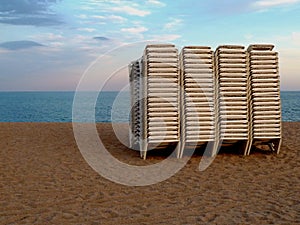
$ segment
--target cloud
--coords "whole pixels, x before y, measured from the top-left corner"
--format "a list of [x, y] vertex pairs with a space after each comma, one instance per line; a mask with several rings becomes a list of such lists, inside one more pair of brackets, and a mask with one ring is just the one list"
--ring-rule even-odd
[[47, 11], [50, 4], [58, 2], [57, 0], [1, 0], [0, 11], [3, 12], [9, 12], [13, 11], [16, 13], [24, 14], [43, 13]]
[[104, 21], [116, 23], [123, 23], [127, 21], [127, 19], [121, 16], [115, 15], [99, 16], [101, 15], [94, 15], [90, 17], [93, 17], [91, 18], [98, 19]]
[[133, 34], [140, 34], [144, 32], [148, 31], [148, 28], [141, 26], [140, 27], [124, 28], [120, 30], [123, 32]]
[[18, 50], [32, 48], [36, 47], [40, 47], [45, 46], [41, 44], [33, 41], [24, 40], [22, 41], [18, 41], [4, 42], [0, 44], [0, 48], [6, 49], [9, 50]]
[[101, 19], [101, 20], [106, 18], [103, 16], [98, 15], [94, 15], [90, 17], [97, 19]]
[[[287, 6], [300, 2], [300, 0], [246, 0], [228, 0], [224, 1], [216, 0], [211, 0], [211, 3], [209, 7], [208, 6], [209, 11], [213, 14], [223, 15], [227, 15], [238, 14], [248, 12], [263, 11], [273, 7], [280, 6]], [[204, 8], [205, 6], [206, 5], [201, 5], [202, 0], [197, 2], [194, 2], [195, 6], [194, 8]]]
[[267, 8], [277, 6], [284, 5], [288, 5], [293, 4], [299, 2], [300, 2], [299, 0], [260, 0], [253, 3], [254, 8], [255, 7], [262, 8]]
[[49, 48], [43, 48], [43, 51], [57, 51], [62, 49], [65, 45], [70, 43], [70, 41], [65, 37], [61, 34], [46, 32], [48, 33], [43, 33], [35, 34], [28, 37], [32, 40], [34, 40], [40, 43], [45, 43], [45, 45]]
[[61, 19], [57, 14], [50, 10], [51, 6], [60, 0], [1, 0], [0, 9], [0, 23], [10, 24], [17, 25], [24, 25], [45, 26], [49, 26], [61, 24], [63, 23]]
[[[211, 3], [209, 7], [208, 6], [209, 11], [213, 14], [222, 15], [220, 16], [227, 15], [238, 14], [248, 12], [263, 11], [273, 7], [280, 6], [286, 6], [294, 4], [298, 2], [300, 2], [300, 0], [254, 0], [256, 1], [250, 0], [228, 0], [224, 1], [216, 0], [211, 0]], [[194, 8], [203, 8], [206, 6], [201, 4], [202, 1], [197, 1], [199, 2], [194, 2], [195, 6]]]
[[94, 40], [105, 41], [110, 41], [110, 39], [106, 37], [98, 36], [97, 37], [93, 37]]
[[50, 33], [41, 33], [33, 35], [30, 36], [30, 39], [37, 40], [39, 42], [44, 42], [42, 43], [49, 42], [58, 42], [65, 41], [66, 38], [60, 34], [52, 33], [48, 32]]
[[61, 42], [52, 42], [51, 45], [51, 47], [57, 48], [61, 48], [61, 47], [65, 46], [65, 43]]
[[151, 12], [146, 10], [142, 10], [129, 6], [119, 6], [117, 7], [112, 7], [111, 10], [117, 12], [125, 13], [129, 15], [131, 15], [143, 17], [151, 14]]
[[23, 15], [23, 16], [10, 17], [2, 18], [0, 16], [0, 23], [15, 25], [23, 25], [42, 26], [50, 26], [63, 24], [63, 22], [55, 16], [50, 15], [48, 16], [42, 15], [36, 16], [38, 15], [32, 16], [27, 16]]
[[49, 40], [50, 41], [54, 41], [63, 40], [66, 38], [60, 34], [52, 33], [45, 33], [44, 35], [45, 39]]
[[110, 15], [105, 18], [112, 22], [121, 23], [123, 23], [127, 21], [127, 19], [123, 17], [115, 15]]
[[166, 4], [158, 0], [148, 0], [147, 3], [147, 4], [154, 5], [159, 7], [163, 7], [167, 5]]
[[94, 28], [80, 28], [77, 30], [91, 33], [96, 31], [96, 29]]
[[169, 22], [164, 25], [164, 29], [167, 30], [173, 30], [182, 25], [183, 21], [182, 19], [175, 18], [171, 18], [170, 21], [171, 22]]

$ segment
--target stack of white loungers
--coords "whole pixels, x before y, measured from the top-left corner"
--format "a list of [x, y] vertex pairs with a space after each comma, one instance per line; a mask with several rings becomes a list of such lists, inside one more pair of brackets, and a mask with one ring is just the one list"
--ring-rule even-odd
[[141, 157], [145, 159], [146, 158], [147, 150], [158, 146], [167, 146], [174, 143], [177, 148], [177, 155], [179, 158], [179, 147], [180, 139], [179, 128], [180, 124], [179, 115], [180, 111], [179, 100], [180, 94], [178, 56], [178, 52], [174, 45], [165, 44], [167, 45], [150, 45], [146, 46], [142, 60], [142, 68], [140, 88], [141, 90], [141, 105], [140, 109], [142, 117], [140, 123], [141, 127], [140, 146]]
[[281, 115], [280, 92], [280, 82], [278, 68], [278, 53], [273, 51], [274, 46], [270, 45], [250, 45], [248, 49], [251, 84], [252, 98], [251, 102], [252, 108], [252, 120], [253, 144], [268, 144], [273, 151], [279, 153], [281, 142]]
[[279, 153], [281, 142], [281, 112], [278, 64], [278, 53], [272, 51], [274, 46], [270, 45], [250, 45], [246, 52], [244, 46], [232, 45], [219, 46], [214, 53], [210, 47], [192, 46], [183, 48], [179, 57], [175, 45], [167, 44], [159, 44], [157, 45], [147, 45], [142, 58], [129, 65], [131, 88], [130, 148], [139, 149], [142, 158], [146, 159], [147, 151], [154, 148], [158, 149], [176, 145], [177, 157], [182, 157], [186, 148], [192, 147], [208, 146], [210, 151], [204, 151], [212, 156], [216, 156], [218, 149], [222, 146], [228, 146], [237, 145], [244, 155], [250, 154], [251, 146], [268, 145], [272, 151]]
[[243, 142], [243, 147], [242, 151], [246, 156], [249, 146], [249, 138], [250, 134], [249, 123], [248, 96], [248, 86], [247, 63], [246, 52], [243, 46], [229, 46], [219, 46], [215, 52], [216, 74], [216, 83], [218, 119], [217, 126], [218, 139], [219, 144], [225, 145], [228, 144], [234, 144], [238, 142]]
[[215, 148], [215, 106], [214, 85], [213, 52], [210, 47], [190, 46], [190, 47], [183, 47], [180, 57], [181, 67], [181, 85], [182, 85], [181, 102], [181, 155], [182, 156], [184, 149], [190, 145], [194, 147], [205, 144], [211, 143], [210, 148], [210, 154], [214, 155], [216, 151]]
[[141, 77], [141, 66], [140, 59], [136, 61], [132, 62], [129, 66], [130, 86], [131, 98], [130, 129], [129, 135], [130, 137], [130, 148], [135, 149], [139, 149], [139, 145], [141, 129], [140, 130], [141, 118], [140, 98], [141, 94], [140, 91], [141, 85], [140, 87]]

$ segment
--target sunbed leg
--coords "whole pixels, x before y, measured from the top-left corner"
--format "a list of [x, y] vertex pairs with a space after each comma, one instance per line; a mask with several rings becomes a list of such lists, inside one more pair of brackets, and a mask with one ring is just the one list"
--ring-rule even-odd
[[282, 142], [282, 141], [281, 137], [278, 142], [278, 144], [276, 154], [279, 154]]
[[268, 143], [268, 145], [270, 148], [272, 152], [276, 152], [275, 151], [274, 145], [275, 146], [273, 142], [269, 142], [271, 143]]
[[244, 148], [243, 155], [245, 156], [247, 152], [248, 148], [248, 142], [247, 140], [245, 146], [244, 144]]
[[253, 142], [252, 138], [249, 142], [247, 151], [247, 155], [250, 155], [251, 150]]
[[182, 141], [180, 145], [180, 153], [179, 158], [182, 158], [183, 156], [184, 151], [185, 147], [185, 141]]
[[140, 143], [140, 157], [145, 160], [146, 159], [147, 149], [147, 144], [143, 139]]
[[141, 148], [140, 151], [140, 156], [143, 160], [143, 152]]
[[145, 151], [141, 151], [140, 153], [140, 157], [144, 160], [146, 160], [146, 156], [147, 152]]
[[244, 156], [246, 156], [248, 152], [249, 146], [249, 142], [251, 141], [247, 140], [246, 143], [244, 151]]
[[144, 151], [143, 160], [146, 160], [147, 155], [147, 151]]
[[214, 142], [209, 141], [206, 146], [207, 151], [209, 156], [212, 157], [214, 157], [216, 154], [215, 150], [215, 146]]
[[179, 160], [181, 153], [181, 142], [179, 141], [176, 146], [176, 150], [175, 148], [176, 154], [176, 156]]
[[134, 140], [133, 142], [133, 136], [131, 130], [129, 130], [129, 148], [133, 149], [131, 148], [133, 148], [133, 144]]
[[148, 147], [147, 143], [144, 143], [143, 149], [142, 149], [144, 156], [143, 154], [143, 159], [146, 160], [147, 152]]
[[219, 141], [215, 141], [213, 145], [212, 151], [211, 154], [212, 157], [216, 156], [218, 154], [218, 150], [220, 145], [220, 142]]

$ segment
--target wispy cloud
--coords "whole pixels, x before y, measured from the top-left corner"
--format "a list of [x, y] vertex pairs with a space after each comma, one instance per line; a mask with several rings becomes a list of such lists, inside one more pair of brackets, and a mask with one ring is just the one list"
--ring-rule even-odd
[[33, 41], [23, 40], [21, 41], [15, 41], [0, 43], [0, 48], [1, 48], [9, 50], [19, 50], [31, 48], [38, 47], [40, 47], [45, 46], [41, 44]]
[[105, 17], [100, 15], [94, 15], [90, 17], [97, 19], [101, 19], [101, 20], [105, 19]]
[[255, 7], [264, 8], [266, 7], [267, 8], [276, 6], [287, 5], [293, 4], [299, 2], [300, 2], [300, 0], [260, 0], [253, 3], [254, 8]]
[[123, 23], [127, 21], [127, 19], [121, 16], [114, 15], [110, 15], [106, 17], [107, 20], [117, 23]]
[[34, 13], [46, 13], [48, 10], [50, 5], [59, 1], [55, 0], [1, 0], [0, 11], [3, 12], [12, 12], [20, 14], [30, 14], [30, 15]]
[[169, 22], [164, 25], [164, 29], [167, 30], [174, 30], [180, 26], [182, 25], [183, 21], [182, 19], [176, 18], [171, 18]]
[[147, 4], [154, 5], [155, 6], [162, 7], [166, 6], [166, 4], [158, 0], [147, 0]]
[[131, 6], [119, 6], [115, 7], [112, 7], [111, 10], [117, 12], [125, 13], [129, 15], [131, 15], [143, 17], [151, 14], [151, 12], [147, 10], [143, 10], [135, 8]]
[[45, 26], [49, 26], [61, 24], [63, 23], [61, 19], [57, 13], [51, 11], [51, 6], [55, 3], [60, 2], [57, 0], [16, 0], [1, 0], [0, 9], [0, 23], [18, 25], [22, 25]]
[[148, 31], [148, 28], [141, 26], [140, 27], [124, 28], [121, 29], [122, 32], [133, 34], [140, 34], [145, 32]]
[[34, 35], [31, 35], [30, 38], [34, 40], [37, 40], [39, 42], [44, 42], [42, 43], [49, 42], [60, 42], [65, 40], [65, 37], [61, 34], [57, 34], [48, 32], [46, 33], [42, 33]]
[[30, 39], [34, 40], [39, 43], [44, 43], [46, 47], [42, 49], [44, 51], [42, 52], [49, 51], [59, 51], [63, 50], [63, 46], [64, 47], [69, 44], [70, 44], [70, 42], [67, 37], [63, 36], [63, 34], [59, 34], [48, 32], [46, 33], [42, 33], [29, 36]]
[[103, 41], [109, 41], [110, 39], [106, 37], [100, 36], [96, 36], [98, 37], [93, 37], [94, 40]]
[[94, 28], [80, 28], [77, 30], [91, 33], [96, 31], [96, 29]]
[[121, 16], [115, 15], [111, 14], [113, 15], [108, 15], [104, 16], [100, 15], [95, 15], [91, 16], [92, 18], [101, 20], [102, 21], [110, 22], [115, 23], [125, 23], [127, 20], [127, 18]]
[[63, 42], [52, 42], [49, 47], [59, 49], [65, 46], [65, 43]]

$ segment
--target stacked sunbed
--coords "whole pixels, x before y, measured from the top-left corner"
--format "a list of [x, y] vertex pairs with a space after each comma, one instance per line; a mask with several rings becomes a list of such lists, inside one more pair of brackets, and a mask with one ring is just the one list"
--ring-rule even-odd
[[235, 146], [245, 155], [250, 154], [251, 146], [268, 145], [274, 151], [279, 153], [281, 142], [281, 110], [278, 65], [278, 54], [272, 51], [273, 45], [250, 45], [246, 52], [244, 46], [232, 45], [219, 46], [214, 53], [210, 47], [192, 46], [184, 47], [179, 55], [174, 45], [169, 44], [147, 45], [142, 58], [130, 64], [129, 68], [131, 85], [131, 133], [130, 144], [131, 148], [140, 150], [141, 157], [145, 159], [148, 151], [153, 148], [162, 149], [171, 146], [176, 146], [177, 157], [182, 157], [185, 149], [189, 147], [210, 146], [209, 155], [215, 156], [220, 146]]
[[180, 89], [179, 80], [178, 57], [178, 52], [174, 45], [161, 45], [150, 45], [146, 46], [142, 60], [142, 80], [141, 85], [142, 95], [141, 116], [142, 114], [141, 129], [141, 157], [145, 159], [148, 150], [159, 145], [167, 146], [173, 143], [176, 145], [180, 143], [179, 138], [179, 128], [180, 124], [179, 119], [179, 103]]
[[182, 85], [181, 102], [181, 136], [182, 140], [181, 147], [181, 157], [185, 148], [189, 145], [195, 147], [202, 144], [208, 144], [208, 142], [213, 142], [210, 152], [211, 154], [215, 154], [214, 144], [215, 142], [215, 103], [214, 88], [213, 53], [210, 47], [191, 46], [183, 48], [180, 56], [181, 68], [181, 81]]
[[280, 92], [279, 81], [280, 83], [278, 68], [278, 53], [273, 51], [273, 45], [250, 45], [248, 49], [251, 84], [252, 98], [251, 102], [252, 108], [252, 123], [253, 139], [254, 145], [261, 144], [268, 144], [273, 151], [279, 153], [281, 141], [281, 115]]
[[141, 71], [140, 60], [136, 60], [129, 65], [130, 86], [131, 98], [131, 105], [130, 130], [129, 134], [130, 138], [130, 148], [135, 149], [139, 149], [140, 134], [141, 130], [140, 131], [141, 117], [140, 99], [141, 93], [140, 94]]
[[240, 148], [245, 155], [247, 154], [249, 146], [249, 137], [250, 133], [249, 124], [248, 97], [248, 86], [247, 63], [246, 53], [243, 46], [226, 45], [224, 46], [219, 46], [215, 52], [216, 74], [216, 82], [217, 112], [218, 116], [217, 121], [217, 137], [219, 138], [218, 142], [223, 145], [234, 144], [240, 142], [242, 147]]

